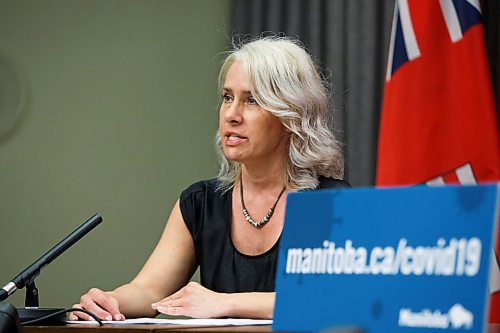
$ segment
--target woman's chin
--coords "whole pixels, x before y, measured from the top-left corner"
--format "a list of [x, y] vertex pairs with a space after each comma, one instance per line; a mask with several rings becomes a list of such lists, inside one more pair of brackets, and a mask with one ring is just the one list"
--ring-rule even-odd
[[234, 152], [230, 152], [224, 151], [224, 155], [227, 160], [233, 162], [241, 163], [243, 160], [242, 156], [239, 154], [235, 154]]
[[238, 163], [242, 163], [243, 160], [241, 158], [237, 157], [233, 157], [226, 155], [226, 159], [229, 161]]

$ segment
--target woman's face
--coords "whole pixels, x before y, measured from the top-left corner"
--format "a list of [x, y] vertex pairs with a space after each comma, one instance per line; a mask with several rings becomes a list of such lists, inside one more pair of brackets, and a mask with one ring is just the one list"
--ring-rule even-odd
[[227, 74], [222, 93], [222, 103], [220, 108], [219, 125], [220, 137], [225, 156], [229, 160], [241, 163], [263, 162], [267, 163], [277, 159], [282, 161], [286, 150], [288, 140], [285, 129], [279, 119], [259, 106], [252, 95], [250, 82], [246, 72], [245, 64], [241, 61], [236, 61], [231, 66]]

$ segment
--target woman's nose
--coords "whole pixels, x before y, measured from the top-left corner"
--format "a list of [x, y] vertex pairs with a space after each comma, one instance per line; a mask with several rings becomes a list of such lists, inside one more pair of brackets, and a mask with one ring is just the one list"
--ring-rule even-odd
[[237, 124], [241, 123], [242, 119], [242, 113], [241, 106], [235, 101], [234, 101], [229, 105], [228, 105], [224, 113], [225, 121], [232, 124]]

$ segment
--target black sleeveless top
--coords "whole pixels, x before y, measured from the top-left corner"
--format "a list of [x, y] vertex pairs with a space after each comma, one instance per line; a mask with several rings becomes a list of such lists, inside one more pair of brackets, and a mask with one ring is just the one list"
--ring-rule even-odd
[[[180, 209], [184, 220], [194, 241], [196, 260], [200, 268], [201, 284], [207, 288], [216, 292], [232, 293], [241, 292], [274, 292], [279, 239], [269, 251], [253, 256], [244, 254], [238, 251], [232, 242], [231, 235], [232, 207], [232, 189], [223, 193], [217, 190], [217, 178], [198, 182], [192, 185], [182, 192], [180, 198]], [[330, 178], [320, 177], [319, 189], [350, 187], [345, 181]]]

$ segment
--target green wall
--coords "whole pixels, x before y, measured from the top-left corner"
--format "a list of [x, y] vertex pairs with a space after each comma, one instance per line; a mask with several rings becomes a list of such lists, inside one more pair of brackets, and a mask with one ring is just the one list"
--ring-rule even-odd
[[[0, 280], [1, 287], [97, 211], [103, 215], [104, 222], [45, 269], [37, 279], [41, 306], [69, 307], [92, 286], [108, 289], [130, 280], [142, 266], [159, 238], [171, 208], [182, 190], [195, 181], [216, 176], [217, 168], [213, 139], [217, 126], [217, 102], [216, 77], [228, 40], [230, 0], [205, 1], [201, 0], [0, 0], [0, 55], [8, 59], [24, 82], [22, 88], [26, 95], [24, 112], [20, 121], [11, 133], [0, 139]], [[24, 306], [24, 290], [20, 290], [8, 300], [18, 307]]]

